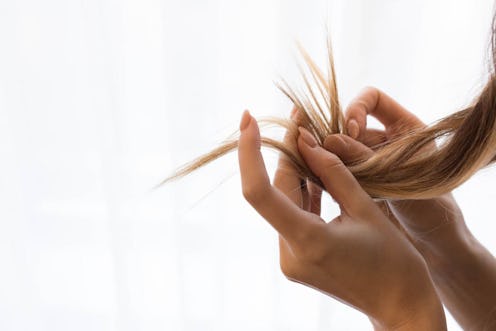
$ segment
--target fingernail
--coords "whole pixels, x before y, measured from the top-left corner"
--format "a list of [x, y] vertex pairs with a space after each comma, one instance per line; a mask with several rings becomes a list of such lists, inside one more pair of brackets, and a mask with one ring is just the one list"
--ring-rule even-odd
[[300, 127], [298, 128], [300, 135], [305, 143], [312, 148], [317, 146], [317, 142], [313, 136], [304, 128], [302, 127]]
[[242, 131], [247, 128], [251, 120], [251, 116], [248, 110], [245, 110], [243, 113], [240, 124], [240, 130]]
[[347, 126], [348, 133], [351, 138], [355, 139], [358, 137], [359, 133], [359, 127], [357, 121], [353, 119], [350, 119]]

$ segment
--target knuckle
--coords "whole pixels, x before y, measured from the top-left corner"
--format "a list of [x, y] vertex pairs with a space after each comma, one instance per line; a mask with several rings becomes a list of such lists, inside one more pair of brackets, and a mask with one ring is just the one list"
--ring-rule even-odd
[[286, 159], [281, 156], [281, 157], [279, 161], [278, 167], [275, 173], [273, 181], [273, 185], [276, 187], [280, 187], [281, 186], [289, 179], [294, 177], [298, 177], [298, 173], [294, 167], [290, 160]]
[[316, 226], [307, 226], [303, 229], [299, 231], [298, 232], [296, 236], [296, 240], [298, 244], [302, 244], [306, 246], [307, 245], [316, 241], [321, 235], [321, 231], [320, 227], [315, 225]]
[[343, 164], [340, 158], [334, 154], [328, 153], [327, 152], [324, 158], [323, 156], [321, 170], [322, 171], [320, 175], [323, 176], [330, 172], [334, 171], [337, 168], [339, 168], [343, 166]]
[[302, 262], [316, 265], [320, 264], [327, 259], [328, 254], [328, 250], [321, 244], [311, 243], [306, 244], [308, 245], [301, 246], [295, 249], [295, 254]]
[[373, 86], [364, 86], [361, 90], [357, 96], [352, 100], [346, 111], [347, 117], [357, 117], [366, 116], [367, 112], [367, 104], [366, 100], [371, 98], [378, 99], [381, 93], [379, 89]]
[[369, 85], [366, 85], [362, 90], [361, 94], [363, 95], [366, 94], [376, 94], [380, 93], [380, 91], [377, 87]]
[[352, 203], [352, 208], [348, 212], [349, 215], [354, 218], [370, 221], [371, 220], [379, 217], [384, 214], [380, 208], [376, 204], [371, 201], [365, 201], [358, 199]]
[[326, 257], [328, 252], [328, 246], [327, 248], [325, 237], [323, 238], [324, 227], [317, 226], [313, 226], [300, 232], [297, 239], [297, 243], [294, 248], [295, 254], [298, 258], [300, 260], [307, 263], [318, 264], [323, 261]]

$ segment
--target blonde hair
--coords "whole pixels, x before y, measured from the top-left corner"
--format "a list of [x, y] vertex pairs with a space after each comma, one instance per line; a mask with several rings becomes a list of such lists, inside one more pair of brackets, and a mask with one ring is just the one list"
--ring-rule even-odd
[[[375, 147], [375, 153], [371, 158], [357, 160], [347, 167], [368, 194], [375, 198], [400, 199], [426, 199], [435, 197], [451, 191], [468, 179], [481, 168], [495, 161], [496, 141], [496, 77], [494, 72], [495, 64], [495, 21], [493, 17], [491, 45], [492, 64], [490, 77], [482, 91], [469, 107], [456, 112], [432, 125], [407, 131], [395, 138]], [[328, 72], [325, 76], [304, 49], [300, 47], [300, 52], [308, 68], [309, 76], [302, 70], [302, 75], [305, 85], [305, 93], [299, 93], [293, 89], [284, 81], [277, 86], [293, 103], [303, 117], [304, 125], [321, 145], [329, 134], [346, 133], [344, 117], [338, 97], [332, 49], [328, 39]], [[164, 180], [162, 184], [174, 179], [184, 176], [237, 148], [238, 138], [232, 138], [210, 152], [201, 156], [177, 170], [173, 175]], [[309, 169], [297, 151], [279, 141], [262, 136], [262, 146], [277, 149], [288, 157], [303, 179], [308, 179], [322, 186], [321, 182]], [[297, 125], [294, 121], [278, 118], [269, 118], [260, 122], [274, 124], [284, 127], [297, 136]], [[441, 138], [443, 142], [436, 148], [426, 148]]]

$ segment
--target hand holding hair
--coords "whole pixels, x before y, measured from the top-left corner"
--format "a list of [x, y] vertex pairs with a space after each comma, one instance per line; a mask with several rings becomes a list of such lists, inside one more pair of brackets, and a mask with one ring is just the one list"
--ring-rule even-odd
[[[408, 111], [389, 96], [377, 88], [367, 87], [350, 103], [345, 112], [345, 118], [348, 126], [356, 125], [356, 129], [348, 130], [349, 135], [338, 134], [327, 137], [323, 146], [329, 151], [338, 155], [347, 166], [359, 160], [367, 160], [375, 154], [374, 148], [379, 145], [401, 137], [416, 129], [427, 127], [424, 123], [413, 114]], [[391, 211], [415, 242], [436, 241], [436, 235], [443, 231], [450, 231], [464, 223], [463, 216], [451, 192], [435, 198], [422, 200], [398, 200], [390, 199], [386, 200]], [[372, 116], [378, 119], [384, 126], [384, 130], [380, 130], [367, 128], [367, 116]], [[417, 153], [429, 152], [436, 149], [436, 145], [432, 142]]]
[[[463, 328], [469, 330], [485, 330], [489, 323], [496, 323], [496, 260], [472, 235], [465, 224], [463, 215], [451, 193], [447, 193], [439, 197], [425, 200], [385, 200], [391, 213], [389, 215], [394, 224], [400, 224], [402, 229], [425, 259], [427, 263], [441, 299]], [[351, 164], [357, 160], [368, 159], [375, 154], [373, 147], [402, 135], [412, 129], [425, 126], [421, 121], [386, 94], [375, 88], [366, 88], [351, 102], [346, 111], [345, 117], [347, 125], [353, 127], [347, 130], [350, 136], [338, 134], [328, 136], [322, 146], [335, 154], [346, 164]], [[386, 130], [378, 130], [367, 128], [367, 119], [369, 115], [377, 118], [384, 126]], [[435, 149], [436, 145], [432, 144], [426, 148]]]
[[[401, 282], [403, 276], [414, 285], [424, 284], [422, 289], [429, 288], [424, 263], [417, 250], [422, 253], [442, 299], [459, 323], [465, 328], [477, 330], [496, 323], [496, 260], [467, 230], [460, 211], [450, 192], [467, 180], [480, 169], [496, 161], [496, 14], [493, 19], [491, 39], [492, 70], [482, 90], [469, 106], [427, 126], [382, 92], [371, 88], [353, 102], [345, 117], [340, 106], [331, 44], [328, 40], [328, 67], [326, 76], [304, 50], [300, 48], [310, 76], [302, 69], [305, 91], [294, 89], [283, 81], [278, 87], [290, 99], [304, 119], [304, 126], [310, 131], [301, 135], [315, 138], [319, 145], [304, 144], [301, 136], [296, 144], [297, 129], [295, 123], [281, 118], [270, 118], [264, 122], [285, 127], [288, 133], [284, 142], [260, 136], [257, 123], [248, 113], [244, 115], [239, 139], [231, 138], [210, 152], [185, 165], [161, 183], [184, 176], [239, 147], [239, 158], [245, 197], [280, 234], [281, 266], [286, 275], [359, 308], [381, 325], [390, 325], [392, 316], [400, 317], [406, 314], [383, 315], [410, 289]], [[320, 191], [326, 189], [341, 206], [343, 213], [333, 221], [326, 224], [320, 217]], [[269, 181], [260, 151], [261, 145], [283, 152], [273, 186]], [[393, 225], [370, 197], [386, 199], [388, 208], [399, 221]], [[376, 116], [385, 126], [385, 130], [371, 130], [366, 127], [367, 115]], [[371, 305], [371, 293], [383, 297], [380, 305]], [[399, 227], [415, 245], [416, 251], [400, 233]], [[439, 147], [434, 146], [440, 138], [444, 138]], [[414, 274], [421, 278], [407, 278]], [[363, 281], [368, 287], [359, 287]], [[378, 273], [370, 272], [377, 267]], [[334, 153], [326, 151], [321, 144]]]
[[[377, 330], [446, 330], [444, 314], [423, 259], [415, 249], [389, 221], [337, 156], [323, 149], [307, 131], [301, 128], [298, 138], [290, 131], [285, 138], [285, 143], [292, 149], [298, 148], [309, 167], [321, 180], [325, 188], [340, 206], [341, 214], [328, 223], [320, 217], [320, 192], [315, 185], [300, 185], [300, 175], [283, 154], [272, 186], [267, 174], [261, 152], [261, 138], [256, 120], [245, 111], [240, 126], [241, 131], [238, 150], [243, 193], [246, 199], [279, 233], [280, 263], [282, 271], [288, 279], [307, 285], [341, 301], [367, 314]], [[298, 115], [293, 112], [293, 121]]]

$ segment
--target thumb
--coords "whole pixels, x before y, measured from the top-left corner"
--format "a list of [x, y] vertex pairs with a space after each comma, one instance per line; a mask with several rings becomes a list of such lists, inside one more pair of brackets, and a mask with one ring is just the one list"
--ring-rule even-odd
[[305, 128], [299, 127], [300, 134], [298, 138], [298, 147], [301, 154], [307, 164], [315, 175], [320, 178], [326, 190], [347, 214], [351, 216], [359, 216], [363, 210], [370, 210], [368, 206], [375, 206], [372, 200], [362, 188], [340, 159], [339, 157], [319, 146], [311, 134]]

